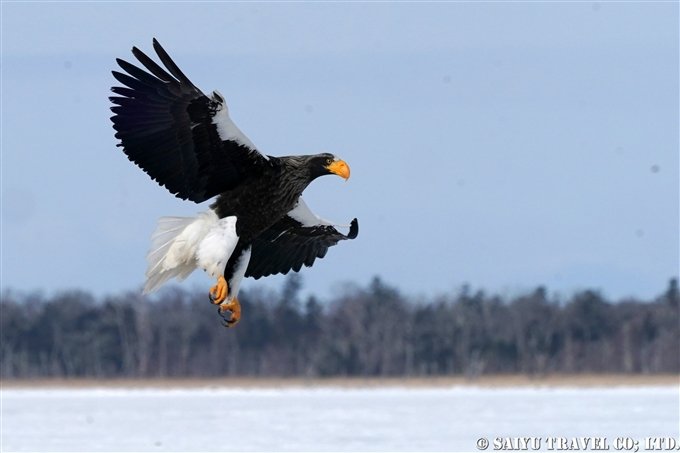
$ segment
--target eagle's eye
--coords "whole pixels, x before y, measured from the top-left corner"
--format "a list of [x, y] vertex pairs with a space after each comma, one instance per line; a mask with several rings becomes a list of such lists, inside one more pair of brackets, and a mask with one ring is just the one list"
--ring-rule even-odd
[[326, 164], [329, 165], [333, 162], [333, 159], [329, 157], [330, 158], [326, 158]]

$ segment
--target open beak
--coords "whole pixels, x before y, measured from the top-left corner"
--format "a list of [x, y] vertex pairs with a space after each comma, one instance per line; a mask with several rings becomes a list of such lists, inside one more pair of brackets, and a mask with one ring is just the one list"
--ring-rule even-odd
[[350, 175], [350, 169], [346, 162], [342, 160], [336, 160], [330, 164], [326, 167], [330, 172], [339, 176], [345, 179], [345, 180], [349, 179]]

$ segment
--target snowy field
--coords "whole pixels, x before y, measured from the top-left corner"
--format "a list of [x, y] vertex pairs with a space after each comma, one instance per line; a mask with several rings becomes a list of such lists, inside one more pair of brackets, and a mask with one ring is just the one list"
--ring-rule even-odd
[[489, 438], [491, 452], [494, 438], [523, 436], [560, 437], [593, 436], [606, 437], [613, 452], [616, 437], [643, 439], [648, 436], [679, 436], [679, 389], [675, 386], [654, 387], [584, 388], [487, 388], [463, 387], [441, 388], [336, 388], [233, 389], [6, 389], [1, 392], [1, 451], [283, 451], [327, 450], [342, 451], [476, 451], [476, 440], [481, 437]]

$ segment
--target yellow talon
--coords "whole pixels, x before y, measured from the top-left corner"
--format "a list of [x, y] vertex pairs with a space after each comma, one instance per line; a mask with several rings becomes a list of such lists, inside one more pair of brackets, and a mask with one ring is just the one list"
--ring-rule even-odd
[[221, 304], [219, 307], [219, 311], [221, 315], [225, 312], [231, 312], [231, 316], [228, 320], [223, 316], [224, 320], [225, 318], [224, 325], [227, 327], [232, 327], [238, 323], [240, 319], [241, 315], [241, 307], [239, 302], [237, 298], [233, 298], [231, 301], [225, 304]]
[[217, 281], [217, 284], [213, 286], [210, 290], [209, 297], [212, 303], [218, 305], [222, 303], [226, 299], [228, 292], [228, 286], [226, 281], [223, 276], [220, 276]]

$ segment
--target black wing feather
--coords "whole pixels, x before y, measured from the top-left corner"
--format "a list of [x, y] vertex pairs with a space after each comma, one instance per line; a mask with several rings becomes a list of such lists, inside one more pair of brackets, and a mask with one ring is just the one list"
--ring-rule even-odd
[[145, 68], [149, 71], [155, 76], [161, 80], [168, 82], [172, 82], [173, 80], [172, 76], [166, 72], [163, 68], [136, 47], [133, 47], [132, 50], [133, 55], [143, 64]]
[[181, 82], [187, 85], [193, 86], [192, 82], [187, 78], [167, 53], [162, 47], [158, 41], [154, 37], [153, 41], [153, 45], [154, 49], [164, 65], [169, 70], [171, 74]]
[[146, 70], [124, 60], [117, 59], [118, 65], [126, 72], [112, 71], [113, 76], [124, 86], [110, 89], [117, 95], [111, 97], [115, 135], [128, 158], [144, 170], [149, 176], [178, 197], [199, 203], [235, 187], [248, 176], [258, 174], [267, 162], [266, 158], [246, 144], [230, 139], [223, 140], [219, 135], [217, 127], [213, 120], [217, 112], [225, 106], [222, 98], [217, 96], [207, 97], [184, 74], [154, 38], [153, 46], [166, 70], [136, 47], [131, 50], [133, 54]]
[[340, 233], [334, 226], [326, 225], [304, 226], [298, 221], [287, 215], [252, 242], [251, 256], [245, 276], [257, 279], [266, 276], [280, 273], [287, 274], [290, 270], [299, 271], [303, 265], [308, 267], [312, 266], [317, 258], [323, 258], [330, 247], [336, 245], [339, 241], [356, 238], [358, 234], [358, 223], [357, 219], [352, 220], [349, 231], [347, 235]]

